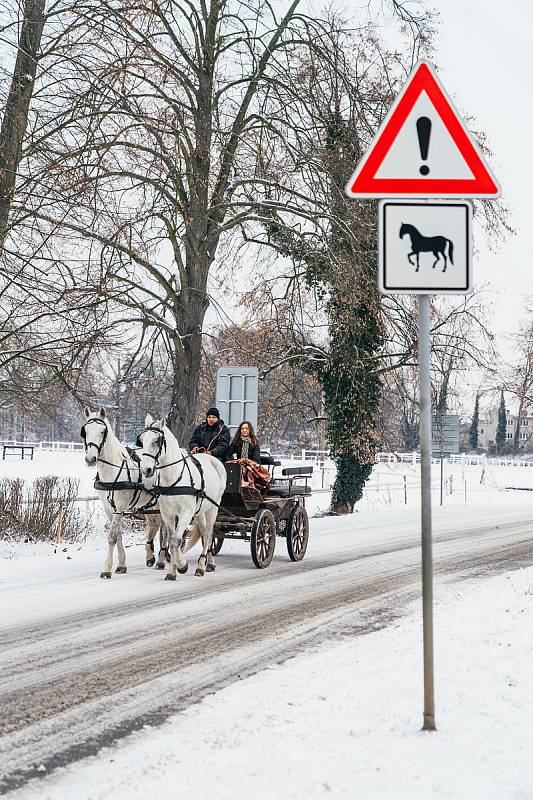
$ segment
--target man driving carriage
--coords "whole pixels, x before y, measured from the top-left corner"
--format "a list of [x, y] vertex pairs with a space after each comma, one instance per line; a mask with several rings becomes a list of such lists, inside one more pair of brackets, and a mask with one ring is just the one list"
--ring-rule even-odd
[[227, 451], [230, 443], [230, 431], [221, 419], [219, 411], [217, 407], [212, 407], [207, 410], [205, 421], [196, 427], [189, 443], [189, 449], [192, 454], [199, 453], [206, 453], [213, 456], [223, 462], [225, 460]]

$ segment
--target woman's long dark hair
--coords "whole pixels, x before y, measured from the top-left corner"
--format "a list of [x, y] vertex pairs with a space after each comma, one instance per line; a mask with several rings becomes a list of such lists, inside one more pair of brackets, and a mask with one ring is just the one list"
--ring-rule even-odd
[[241, 437], [241, 430], [243, 425], [248, 425], [250, 430], [250, 437], [252, 446], [256, 447], [257, 441], [254, 429], [251, 422], [245, 420], [241, 422], [230, 445], [230, 450], [235, 447], [237, 443]]

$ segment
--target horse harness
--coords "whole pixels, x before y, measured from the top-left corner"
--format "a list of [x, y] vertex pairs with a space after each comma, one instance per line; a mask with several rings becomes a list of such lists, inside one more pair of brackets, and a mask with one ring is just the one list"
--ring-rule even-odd
[[[124, 511], [149, 512], [157, 503], [158, 496], [152, 490], [146, 489], [140, 480], [133, 481], [127, 458], [123, 458], [122, 465], [115, 464], [99, 457], [107, 437], [107, 426], [104, 420], [96, 418], [89, 421], [96, 422], [104, 426], [105, 430], [102, 440], [99, 445], [93, 442], [86, 443], [85, 424], [81, 429], [80, 433], [84, 441], [85, 452], [92, 446], [96, 448], [100, 462], [118, 469], [118, 473], [113, 481], [101, 481], [97, 472], [94, 484], [95, 491], [108, 491], [107, 499], [114, 513], [123, 513], [117, 511], [114, 495], [115, 491], [132, 491], [133, 495], [129, 505]], [[150, 499], [141, 507], [136, 506], [143, 491], [150, 495]], [[124, 468], [128, 479], [119, 480]]]
[[[89, 421], [102, 424], [105, 429], [103, 438], [99, 445], [93, 442], [86, 443], [85, 425], [81, 430], [81, 435], [84, 440], [85, 452], [91, 446], [96, 447], [100, 462], [118, 469], [118, 473], [113, 481], [101, 481], [97, 472], [94, 484], [95, 491], [108, 491], [107, 499], [114, 513], [123, 513], [117, 511], [114, 496], [115, 491], [133, 491], [133, 496], [125, 511], [148, 512], [157, 504], [159, 496], [163, 495], [170, 496], [187, 495], [196, 497], [198, 505], [191, 519], [191, 523], [200, 511], [204, 500], [207, 500], [217, 507], [221, 506], [206, 494], [204, 474], [200, 462], [191, 454], [161, 467], [158, 463], [155, 469], [159, 470], [182, 463], [182, 469], [176, 480], [170, 486], [161, 486], [158, 477], [158, 483], [151, 489], [147, 489], [142, 482], [133, 480], [127, 459], [123, 458], [122, 465], [115, 464], [99, 457], [107, 437], [107, 426], [104, 420], [96, 418]], [[149, 430], [159, 434], [160, 438], [158, 450], [155, 455], [144, 451], [144, 455], [153, 458], [156, 463], [162, 452], [166, 450], [166, 440], [162, 429], [150, 426], [142, 431], [143, 433]], [[200, 478], [200, 488], [194, 487], [194, 478], [189, 463], [190, 459], [198, 471]], [[137, 503], [143, 491], [150, 495], [148, 502], [142, 506], [137, 507]], [[191, 482], [189, 486], [179, 486], [186, 469]], [[139, 446], [143, 446], [139, 434], [135, 443]], [[119, 480], [124, 469], [128, 479]]]
[[[114, 496], [115, 491], [133, 491], [133, 496], [128, 506], [125, 511], [145, 512], [153, 508], [157, 504], [158, 496], [153, 490], [145, 488], [141, 481], [133, 481], [132, 478], [129, 465], [125, 458], [120, 466], [104, 460], [100, 458], [101, 462], [119, 469], [117, 476], [113, 481], [101, 481], [97, 473], [94, 484], [95, 491], [108, 491], [107, 499], [114, 513], [122, 513], [117, 511]], [[142, 492], [146, 492], [150, 497], [148, 501], [142, 506], [138, 506], [138, 502]], [[124, 467], [127, 475], [127, 480], [119, 480]]]
[[87, 445], [86, 436], [86, 431], [85, 429], [86, 425], [81, 426], [80, 435], [84, 441], [85, 452], [87, 452], [90, 446], [96, 447], [98, 455], [100, 453], [104, 445], [107, 438], [108, 430], [106, 422], [98, 417], [90, 420], [91, 423], [96, 423], [100, 424], [104, 426], [104, 434], [102, 440], [98, 446], [95, 442], [89, 442]]
[[[194, 455], [188, 454], [177, 460], [164, 465], [157, 464], [159, 458], [162, 452], [166, 450], [166, 442], [163, 429], [150, 426], [143, 430], [137, 439], [137, 444], [142, 446], [141, 435], [150, 430], [158, 434], [160, 438], [158, 450], [156, 455], [143, 451], [144, 455], [153, 458], [156, 464], [156, 468], [159, 472], [157, 484], [151, 490], [158, 496], [192, 496], [196, 498], [198, 505], [191, 519], [191, 523], [200, 511], [205, 499], [220, 509], [220, 505], [206, 494], [204, 472], [201, 464]], [[168, 486], [161, 486], [160, 481], [160, 471], [180, 463], [183, 465], [180, 473], [174, 482]], [[194, 486], [194, 480], [189, 461], [197, 468], [200, 478], [200, 488]], [[187, 469], [190, 485], [182, 486], [178, 485], [182, 479]]]

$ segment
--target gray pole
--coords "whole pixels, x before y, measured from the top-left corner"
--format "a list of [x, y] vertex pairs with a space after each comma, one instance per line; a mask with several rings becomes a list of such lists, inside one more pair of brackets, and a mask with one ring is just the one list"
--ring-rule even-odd
[[443, 419], [444, 415], [442, 411], [440, 413], [440, 505], [443, 506]]
[[423, 629], [424, 691], [424, 703], [423, 730], [435, 730], [433, 648], [433, 614], [432, 610], [433, 600], [431, 500], [431, 393], [429, 296], [419, 295], [419, 372], [420, 394], [420, 441], [421, 463], [421, 506]]

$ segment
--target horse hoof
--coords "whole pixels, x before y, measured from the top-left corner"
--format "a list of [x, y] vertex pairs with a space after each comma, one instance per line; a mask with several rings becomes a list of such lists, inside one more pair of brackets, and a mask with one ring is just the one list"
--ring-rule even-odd
[[214, 564], [209, 564], [208, 562], [206, 569], [207, 572], [214, 572], [216, 567], [215, 566]]
[[185, 574], [188, 570], [188, 564], [186, 563], [184, 567], [180, 569], [179, 566], [177, 572], [178, 570], [179, 574]]
[[100, 574], [100, 578], [105, 579], [111, 579], [111, 572], [103, 572]]
[[195, 576], [199, 577], [203, 577], [204, 573], [200, 568], [197, 568], [195, 571]]
[[155, 557], [152, 558], [146, 561], [146, 566], [148, 567], [152, 567], [155, 563]]
[[165, 568], [165, 564], [160, 562], [159, 562], [154, 566], [159, 570], [164, 570]]
[[115, 571], [116, 574], [126, 574], [127, 570], [127, 567], [125, 566], [123, 567], [119, 566], [118, 565]]
[[169, 573], [166, 574], [165, 579], [167, 581], [175, 581], [177, 576]]

